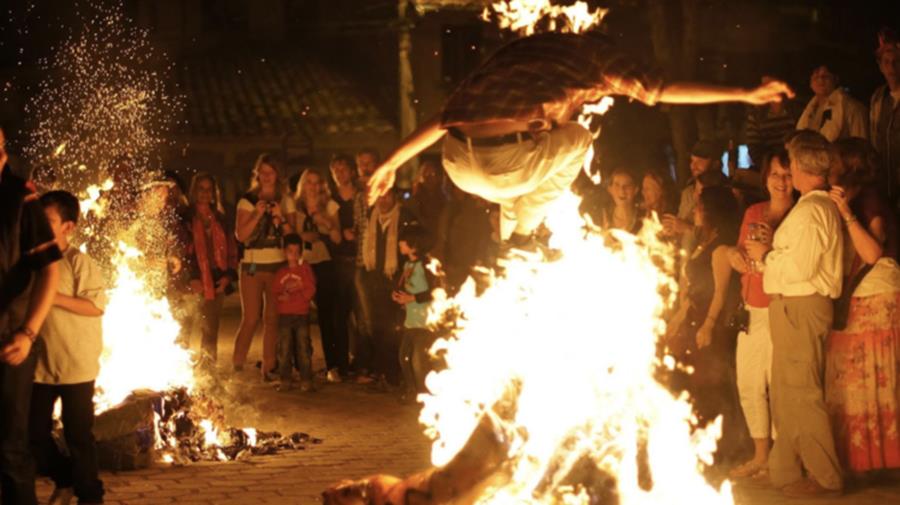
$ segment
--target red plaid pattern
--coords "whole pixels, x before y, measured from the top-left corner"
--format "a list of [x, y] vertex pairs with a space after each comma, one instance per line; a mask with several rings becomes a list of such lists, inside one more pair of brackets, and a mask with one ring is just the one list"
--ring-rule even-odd
[[657, 103], [663, 87], [663, 80], [658, 73], [648, 71], [615, 49], [609, 41], [601, 36], [553, 33], [544, 33], [516, 40], [501, 48], [458, 86], [446, 103], [442, 116], [442, 127], [448, 127], [468, 123], [478, 123], [499, 120], [518, 120], [525, 121], [558, 119], [553, 112], [598, 101], [605, 95], [624, 95], [650, 105]]

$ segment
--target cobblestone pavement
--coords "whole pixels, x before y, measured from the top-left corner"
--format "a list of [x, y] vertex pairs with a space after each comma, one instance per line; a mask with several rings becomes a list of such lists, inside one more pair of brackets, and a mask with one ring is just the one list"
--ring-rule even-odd
[[[140, 505], [176, 503], [181, 505], [274, 504], [318, 504], [321, 491], [330, 484], [345, 478], [357, 478], [376, 473], [404, 475], [429, 467], [429, 445], [416, 421], [417, 407], [401, 405], [387, 394], [370, 392], [366, 387], [353, 384], [323, 384], [318, 392], [311, 394], [296, 392], [280, 393], [258, 380], [255, 368], [235, 375], [228, 388], [235, 393], [234, 402], [227, 404], [229, 425], [242, 427], [247, 426], [286, 433], [301, 431], [322, 439], [323, 444], [310, 446], [307, 450], [252, 458], [242, 462], [203, 463], [180, 467], [164, 466], [138, 471], [114, 473], [104, 472], [102, 476], [107, 489], [107, 503], [113, 505]], [[849, 505], [879, 505], [900, 504], [900, 481], [849, 493], [841, 498], [826, 500], [790, 500], [771, 490], [737, 489], [735, 494], [738, 505], [804, 505], [818, 503]], [[230, 362], [231, 340], [237, 321], [237, 308], [231, 302], [221, 334], [220, 359], [225, 364]], [[44, 504], [53, 488], [49, 481], [41, 480], [38, 486], [39, 497]], [[257, 341], [250, 355], [252, 362], [260, 354]], [[321, 367], [321, 354], [317, 348], [317, 364]], [[691, 503], [690, 497], [685, 495], [683, 503]]]

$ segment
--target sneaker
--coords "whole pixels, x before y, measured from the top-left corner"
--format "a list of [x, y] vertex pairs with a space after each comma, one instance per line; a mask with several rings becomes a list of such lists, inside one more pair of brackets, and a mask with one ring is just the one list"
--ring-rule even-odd
[[302, 381], [300, 384], [300, 391], [304, 393], [316, 392], [315, 391], [315, 387], [312, 381]]
[[734, 480], [735, 479], [751, 478], [767, 466], [765, 462], [761, 463], [751, 460], [750, 460], [732, 469], [729, 473], [729, 478]]
[[52, 493], [48, 502], [49, 505], [69, 505], [74, 497], [74, 489], [71, 487], [67, 487], [65, 488], [54, 488]]
[[342, 381], [341, 376], [337, 368], [334, 368], [327, 371], [326, 378], [327, 382], [334, 383], [341, 383]]

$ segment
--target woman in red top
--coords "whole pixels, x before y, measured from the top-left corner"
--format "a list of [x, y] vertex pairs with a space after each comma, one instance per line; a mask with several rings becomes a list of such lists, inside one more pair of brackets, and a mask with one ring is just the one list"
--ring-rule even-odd
[[190, 185], [189, 196], [190, 207], [185, 217], [184, 224], [187, 229], [185, 235], [188, 239], [186, 245], [186, 254], [191, 290], [201, 298], [200, 308], [201, 322], [201, 350], [213, 363], [217, 361], [218, 332], [224, 297], [232, 293], [236, 282], [238, 261], [236, 243], [233, 232], [227, 227], [225, 216], [222, 209], [215, 177], [202, 171], [194, 176]]
[[747, 330], [739, 333], [736, 354], [736, 369], [738, 390], [748, 429], [754, 442], [754, 455], [750, 460], [732, 470], [731, 478], [749, 477], [765, 472], [770, 448], [770, 429], [771, 423], [768, 399], [768, 387], [770, 378], [772, 345], [771, 341], [768, 312], [769, 299], [763, 290], [762, 272], [747, 258], [743, 243], [750, 239], [770, 242], [775, 229], [795, 203], [787, 152], [782, 148], [772, 153], [767, 157], [762, 175], [770, 199], [753, 205], [746, 209], [741, 226], [737, 245], [729, 254], [733, 268], [741, 274], [742, 297], [749, 314], [749, 324]]

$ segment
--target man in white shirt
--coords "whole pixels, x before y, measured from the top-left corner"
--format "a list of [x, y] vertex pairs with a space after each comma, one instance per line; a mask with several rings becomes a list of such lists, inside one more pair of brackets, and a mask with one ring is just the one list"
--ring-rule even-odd
[[[774, 424], [778, 435], [769, 457], [769, 471], [772, 484], [789, 496], [800, 497], [840, 494], [843, 485], [840, 467], [834, 448], [831, 428], [824, 402], [823, 384], [825, 340], [831, 328], [833, 313], [833, 301], [841, 293], [843, 237], [840, 214], [826, 191], [831, 155], [827, 139], [816, 132], [801, 132], [788, 145], [792, 183], [802, 196], [778, 228], [770, 246], [767, 240], [749, 242], [746, 247], [749, 258], [762, 263], [764, 291], [772, 298], [769, 310], [772, 341], [772, 380], [770, 392]], [[802, 478], [805, 467], [808, 478]]]
[[868, 138], [868, 112], [865, 106], [838, 86], [839, 82], [837, 75], [831, 72], [827, 66], [823, 65], [813, 70], [810, 79], [810, 87], [815, 94], [806, 107], [797, 123], [797, 130], [807, 129], [820, 132], [830, 143], [840, 138], [855, 137]]

